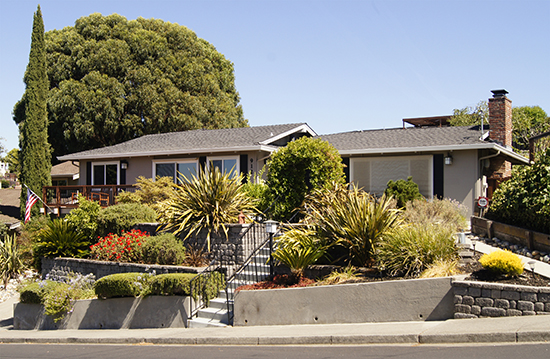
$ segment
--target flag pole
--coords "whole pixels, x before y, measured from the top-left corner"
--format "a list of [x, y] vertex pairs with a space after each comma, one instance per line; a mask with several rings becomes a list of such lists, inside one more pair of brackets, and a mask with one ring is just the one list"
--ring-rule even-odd
[[40, 201], [41, 202], [42, 202], [44, 206], [48, 208], [52, 213], [54, 212], [52, 208], [47, 205], [40, 197], [25, 184], [23, 184], [26, 188], [34, 194]]

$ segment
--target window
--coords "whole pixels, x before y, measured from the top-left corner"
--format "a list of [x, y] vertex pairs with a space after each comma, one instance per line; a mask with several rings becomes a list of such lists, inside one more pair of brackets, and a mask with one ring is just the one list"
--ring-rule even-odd
[[410, 156], [408, 157], [366, 158], [350, 158], [350, 178], [358, 187], [362, 187], [366, 191], [378, 195], [382, 195], [386, 188], [389, 180], [405, 180], [412, 175], [412, 180], [419, 186], [420, 193], [427, 198], [432, 198], [433, 194], [433, 171], [432, 156]]
[[92, 185], [115, 185], [119, 184], [119, 165], [117, 161], [113, 163], [92, 163]]
[[209, 167], [213, 168], [217, 168], [223, 173], [230, 173], [230, 177], [236, 177], [239, 173], [239, 164], [238, 157], [213, 157], [208, 159]]
[[153, 177], [156, 178], [157, 176], [164, 177], [170, 177], [175, 183], [179, 183], [179, 181], [183, 181], [184, 175], [189, 181], [192, 177], [192, 175], [196, 175], [197, 171], [197, 161], [182, 161], [160, 162], [153, 162]]

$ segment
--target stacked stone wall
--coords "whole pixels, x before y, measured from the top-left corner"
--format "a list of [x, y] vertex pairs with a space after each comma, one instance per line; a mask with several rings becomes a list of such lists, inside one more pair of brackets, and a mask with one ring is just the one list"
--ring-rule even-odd
[[550, 314], [550, 287], [535, 287], [490, 283], [463, 281], [453, 281], [455, 311], [454, 318], [504, 317], [511, 316], [546, 315]]

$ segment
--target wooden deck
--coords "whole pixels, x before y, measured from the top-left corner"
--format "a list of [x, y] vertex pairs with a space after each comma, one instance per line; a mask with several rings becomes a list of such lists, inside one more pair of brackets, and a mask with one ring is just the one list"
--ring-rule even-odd
[[133, 185], [70, 185], [68, 186], [47, 186], [43, 187], [42, 197], [48, 206], [53, 210], [57, 209], [57, 214], [62, 213], [62, 209], [70, 209], [78, 207], [78, 195], [82, 195], [89, 200], [98, 201], [102, 207], [107, 207], [116, 204], [116, 196], [123, 191], [134, 192], [137, 188]]

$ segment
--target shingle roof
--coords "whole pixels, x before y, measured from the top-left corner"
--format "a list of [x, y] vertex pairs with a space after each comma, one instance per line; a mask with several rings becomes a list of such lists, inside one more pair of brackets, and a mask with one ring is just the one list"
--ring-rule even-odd
[[76, 153], [59, 157], [60, 160], [67, 160], [96, 157], [100, 158], [119, 154], [130, 155], [142, 155], [159, 153], [176, 152], [184, 153], [189, 152], [196, 152], [202, 150], [206, 152], [214, 148], [218, 150], [260, 146], [261, 142], [265, 142], [280, 135], [307, 124], [299, 123], [297, 124], [287, 124], [239, 128], [204, 130], [196, 130], [147, 135], [115, 145]]
[[481, 132], [479, 126], [474, 126], [470, 127], [431, 127], [417, 128], [415, 127], [373, 130], [357, 131], [323, 135], [318, 137], [331, 143], [339, 152], [345, 151], [369, 149], [369, 150], [384, 149], [390, 149], [428, 147], [455, 146], [460, 145], [474, 145], [486, 143], [486, 141], [481, 140]]
[[54, 176], [72, 176], [79, 173], [79, 166], [74, 164], [70, 161], [65, 161], [67, 162], [63, 162], [56, 165], [51, 168], [51, 175]]

